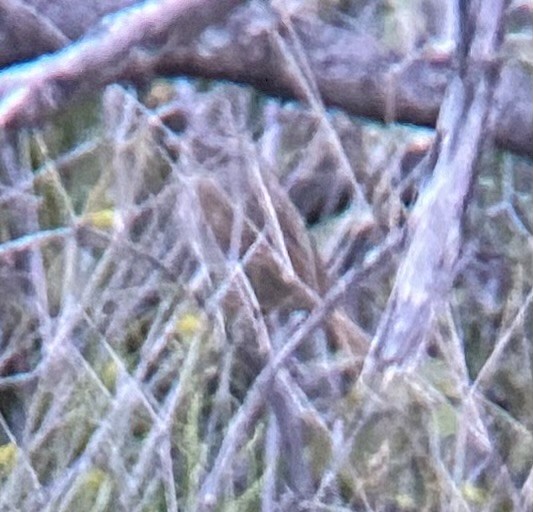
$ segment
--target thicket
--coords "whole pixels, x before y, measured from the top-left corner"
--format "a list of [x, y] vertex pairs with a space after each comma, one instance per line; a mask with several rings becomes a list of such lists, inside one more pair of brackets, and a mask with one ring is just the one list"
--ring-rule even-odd
[[[86, 16], [76, 25], [62, 2], [0, 2], [5, 42], [19, 41], [0, 49], [0, 186], [0, 511], [319, 510], [531, 510], [533, 506], [532, 189], [531, 7], [525, 2], [482, 1], [458, 2], [458, 9], [437, 0], [361, 2], [147, 2], [119, 12], [91, 31], [89, 27], [104, 14], [133, 3], [82, 4]], [[52, 56], [31, 60], [35, 55], [57, 50]]]

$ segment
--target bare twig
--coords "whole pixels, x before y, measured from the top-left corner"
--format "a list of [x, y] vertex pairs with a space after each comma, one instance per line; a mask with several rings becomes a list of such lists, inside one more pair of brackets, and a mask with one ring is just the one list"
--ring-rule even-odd
[[[291, 332], [283, 346], [261, 371], [248, 391], [244, 403], [233, 417], [210, 473], [206, 477], [200, 491], [200, 502], [203, 510], [209, 510], [217, 501], [221, 488], [222, 479], [231, 466], [235, 455], [251, 426], [258, 412], [265, 402], [266, 396], [278, 372], [285, 364], [288, 359], [316, 328], [322, 325], [327, 317], [335, 307], [345, 293], [347, 288], [366, 271], [379, 263], [381, 254], [377, 254], [367, 260], [361, 269], [351, 269], [329, 290], [321, 304], [316, 306], [308, 317]], [[389, 244], [397, 241], [397, 236], [392, 235]], [[386, 252], [388, 245], [384, 245], [382, 252]]]

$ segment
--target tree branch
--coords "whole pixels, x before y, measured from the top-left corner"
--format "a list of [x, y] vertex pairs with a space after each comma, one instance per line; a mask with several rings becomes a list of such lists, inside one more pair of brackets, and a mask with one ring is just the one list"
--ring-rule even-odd
[[92, 93], [113, 82], [120, 80], [141, 81], [151, 74], [158, 59], [156, 51], [166, 44], [173, 46], [186, 45], [208, 25], [221, 21], [232, 8], [243, 0], [150, 0], [121, 11], [104, 19], [97, 28], [78, 41], [58, 52], [23, 65], [11, 67], [0, 73], [0, 127], [17, 127], [40, 122], [47, 114], [62, 107], [75, 97]]
[[[267, 94], [302, 99], [273, 41], [273, 33], [285, 31], [282, 21], [262, 4], [246, 4], [232, 12], [224, 25], [213, 28], [213, 24], [220, 23], [240, 0], [191, 0], [176, 2], [145, 2], [106, 18], [100, 27], [58, 53], [17, 68], [9, 68], [0, 73], [0, 126], [24, 126], [42, 121], [49, 112], [61, 108], [71, 99], [100, 89], [110, 83], [123, 80], [142, 82], [155, 74], [223, 79], [250, 84]], [[434, 126], [448, 84], [455, 71], [456, 64], [451, 55], [424, 53], [402, 60], [372, 37], [326, 23], [315, 15], [304, 14], [293, 17], [292, 21], [304, 48], [319, 91], [326, 105], [340, 108], [349, 113], [381, 120], [406, 122], [421, 125]], [[503, 67], [490, 118], [494, 120], [494, 137], [498, 146], [533, 157], [533, 82], [531, 68], [517, 60], [509, 60]], [[18, 17], [19, 33], [35, 31], [34, 18]], [[39, 21], [48, 27], [55, 22], [61, 32], [66, 30], [60, 17], [53, 18], [51, 10]], [[43, 44], [36, 47], [54, 49], [62, 40], [56, 35], [43, 35]], [[10, 5], [12, 15], [21, 4], [16, 0], [0, 0], [0, 10]], [[112, 6], [129, 4], [128, 0], [117, 0]]]
[[409, 222], [409, 228], [412, 236], [410, 245], [399, 269], [392, 293], [372, 344], [363, 372], [365, 376], [378, 376], [385, 367], [405, 364], [412, 360], [424, 343], [435, 316], [450, 290], [454, 280], [461, 243], [462, 221], [473, 182], [475, 170], [487, 130], [487, 121], [498, 76], [498, 68], [487, 58], [498, 51], [505, 0], [483, 0], [476, 12], [477, 1], [472, 0], [467, 25], [475, 28], [473, 34], [463, 34], [465, 53], [461, 58], [459, 75], [452, 80], [439, 116], [436, 139], [433, 150], [436, 163], [434, 168], [432, 181], [416, 204]]

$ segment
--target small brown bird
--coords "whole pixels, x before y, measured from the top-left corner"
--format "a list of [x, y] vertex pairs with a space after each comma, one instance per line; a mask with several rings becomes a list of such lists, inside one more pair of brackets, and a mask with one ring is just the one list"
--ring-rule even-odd
[[[322, 263], [309, 238], [302, 218], [285, 191], [274, 179], [270, 179], [266, 185], [269, 200], [274, 210], [269, 212], [269, 205], [252, 190], [250, 200], [246, 201], [242, 213], [239, 247], [239, 258], [245, 262], [244, 269], [253, 289], [263, 313], [267, 315], [275, 311], [285, 316], [300, 310], [310, 311], [321, 303], [321, 297], [329, 288]], [[222, 251], [227, 254], [230, 249], [234, 224], [237, 220], [237, 210], [230, 196], [215, 179], [202, 177], [196, 183], [197, 195], [206, 223]], [[330, 342], [337, 348], [347, 349], [354, 355], [363, 357], [370, 341], [368, 335], [341, 311], [337, 310], [329, 315], [324, 325]], [[276, 239], [275, 224], [282, 235], [282, 240]]]

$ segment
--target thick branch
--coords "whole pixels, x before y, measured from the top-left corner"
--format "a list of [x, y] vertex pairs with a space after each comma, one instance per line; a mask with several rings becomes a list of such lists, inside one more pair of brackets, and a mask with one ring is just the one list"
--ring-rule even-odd
[[466, 54], [462, 56], [461, 72], [451, 83], [439, 116], [436, 141], [433, 148], [435, 163], [432, 181], [416, 204], [410, 220], [411, 243], [399, 269], [393, 290], [374, 340], [364, 371], [365, 375], [379, 375], [381, 369], [394, 364], [403, 365], [411, 360], [423, 343], [432, 325], [434, 315], [447, 297], [453, 283], [461, 242], [462, 221], [473, 182], [475, 169], [487, 130], [487, 121], [499, 70], [486, 58], [498, 51], [498, 36], [501, 26], [505, 0], [483, 0], [478, 14], [475, 10], [476, 2], [472, 0], [467, 25], [475, 27], [474, 33], [463, 33]]
[[98, 27], [83, 38], [55, 54], [43, 57], [24, 65], [15, 66], [0, 73], [0, 127], [16, 127], [39, 122], [51, 111], [61, 108], [72, 98], [91, 93], [117, 80], [141, 80], [151, 73], [158, 59], [156, 51], [166, 44], [176, 47], [189, 44], [205, 27], [222, 20], [232, 8], [243, 0], [151, 0], [121, 11], [104, 19]]
[[[195, 38], [204, 28], [219, 22], [239, 1], [192, 0], [174, 2], [147, 2], [109, 18], [101, 28], [45, 60], [38, 60], [19, 69], [8, 69], [0, 74], [0, 126], [21, 126], [41, 121], [49, 111], [61, 108], [70, 98], [93, 92], [110, 83], [123, 80], [144, 81], [155, 73], [174, 76], [179, 74], [248, 83], [269, 94], [301, 99], [297, 85], [286, 71], [287, 67], [274, 42], [273, 33], [285, 31], [282, 23], [265, 7], [254, 3], [243, 6], [232, 14], [224, 25], [206, 30], [200, 38]], [[337, 27], [310, 15], [293, 18], [293, 22], [305, 49], [317, 86], [326, 105], [338, 107], [347, 112], [376, 119], [393, 120], [431, 126], [435, 124], [447, 85], [454, 73], [454, 60], [448, 55], [424, 54], [402, 61], [370, 36]], [[501, 69], [502, 76], [490, 117], [495, 120], [495, 141], [503, 148], [533, 156], [533, 82], [531, 68], [518, 61], [510, 61]], [[53, 50], [59, 43], [61, 38], [49, 34], [44, 38]], [[19, 32], [36, 30], [31, 16], [25, 31], [18, 17]], [[0, 0], [0, 9], [10, 4], [13, 12], [18, 0]], [[117, 0], [116, 4], [127, 4], [128, 0]], [[55, 22], [64, 30], [59, 17]], [[108, 30], [115, 23], [115, 30]]]
[[0, 34], [0, 68], [11, 63], [35, 57], [46, 53], [56, 51], [70, 43], [69, 38], [51, 21], [20, 0], [0, 0], [0, 18], [3, 24]]
[[[327, 24], [316, 17], [301, 17], [292, 20], [305, 49], [314, 78], [324, 103], [350, 113], [380, 120], [395, 120], [421, 125], [434, 126], [448, 84], [454, 73], [455, 63], [450, 55], [421, 55], [403, 63], [374, 38]], [[254, 12], [249, 6], [236, 12], [219, 32], [211, 31], [211, 41], [207, 34], [201, 42], [180, 52], [170, 52], [161, 60], [156, 68], [159, 73], [172, 75], [178, 71], [193, 76], [220, 78], [251, 84], [266, 93], [301, 99], [294, 81], [284, 73], [285, 65], [273, 42], [272, 30], [284, 30], [265, 12]], [[495, 142], [503, 148], [533, 156], [533, 74], [524, 63], [510, 62], [502, 68], [502, 79], [498, 87], [491, 117], [495, 118]]]

